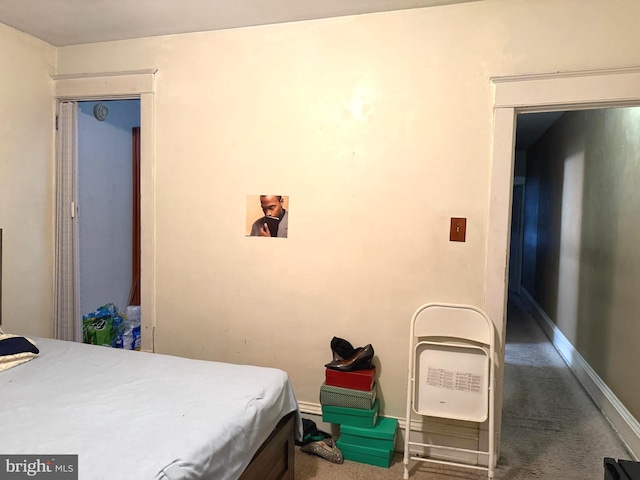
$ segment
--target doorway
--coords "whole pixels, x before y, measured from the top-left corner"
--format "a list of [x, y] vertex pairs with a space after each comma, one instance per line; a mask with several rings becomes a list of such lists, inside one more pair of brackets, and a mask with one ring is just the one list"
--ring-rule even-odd
[[[123, 100], [137, 99], [140, 103], [140, 225], [140, 263], [141, 267], [140, 290], [142, 351], [154, 352], [155, 310], [154, 257], [155, 253], [154, 176], [154, 114], [155, 70], [138, 70], [140, 71], [53, 75], [54, 91], [60, 117], [58, 124], [56, 153], [57, 169], [57, 211], [71, 213], [59, 216], [68, 224], [75, 214], [73, 198], [61, 198], [60, 191], [73, 191], [74, 185], [65, 189], [60, 187], [72, 173], [61, 167], [61, 155], [69, 145], [74, 145], [77, 140], [74, 136], [75, 128], [68, 128], [74, 121], [64, 122], [61, 114], [67, 102]], [[76, 266], [59, 253], [74, 248], [78, 240], [71, 235], [63, 237], [57, 234], [56, 243], [56, 293], [54, 317], [54, 337], [79, 341], [78, 332], [74, 330], [75, 320], [80, 314], [80, 307], [76, 302], [77, 277]], [[60, 231], [59, 224], [63, 223], [58, 217], [56, 231]]]
[[140, 126], [140, 100], [83, 101], [78, 102], [77, 169], [78, 275], [80, 315], [87, 314], [108, 303], [112, 303], [123, 313], [132, 304], [129, 297], [136, 278], [134, 266], [135, 258], [139, 258], [139, 231], [134, 232], [134, 212], [138, 210], [140, 199], [133, 192], [140, 192], [134, 175], [136, 158], [134, 130]]
[[[62, 102], [59, 109], [58, 125], [59, 137], [67, 140], [59, 142], [58, 162], [57, 263], [59, 267], [57, 275], [58, 294], [56, 298], [60, 311], [66, 313], [71, 328], [55, 332], [59, 338], [80, 341], [83, 337], [82, 318], [106, 304], [111, 312], [124, 314], [134, 305], [139, 306], [140, 251], [140, 174], [140, 99], [131, 100], [71, 101]], [[137, 309], [131, 309], [132, 313], [138, 318]]]
[[[537, 75], [522, 77], [504, 77], [491, 79], [495, 88], [493, 157], [491, 175], [487, 253], [487, 271], [485, 293], [486, 311], [495, 320], [500, 340], [499, 344], [503, 347], [506, 329], [506, 310], [508, 290], [507, 270], [510, 233], [510, 221], [512, 210], [513, 176], [516, 116], [521, 113], [573, 110], [636, 105], [640, 103], [640, 68], [592, 72], [577, 72]], [[626, 442], [632, 444], [637, 441], [633, 434], [627, 435], [633, 428], [620, 412], [616, 412], [608, 407], [605, 392], [585, 386]], [[496, 416], [499, 422], [502, 410], [503, 372], [499, 370]], [[498, 361], [504, 363], [504, 348]]]
[[[556, 349], [582, 385], [566, 393], [568, 413], [568, 398], [586, 390], [606, 414], [626, 443], [640, 445], [640, 425], [633, 419], [638, 405], [636, 396], [628, 391], [635, 378], [626, 368], [614, 367], [638, 364], [637, 350], [619, 348], [637, 329], [636, 317], [626, 313], [636, 311], [640, 303], [635, 295], [626, 295], [625, 284], [635, 284], [639, 274], [637, 246], [640, 231], [631, 220], [638, 208], [637, 184], [640, 172], [636, 167], [640, 144], [638, 138], [640, 106], [614, 106], [605, 108], [583, 108], [565, 112], [537, 142], [527, 147], [525, 228], [527, 240], [523, 250], [521, 295], [514, 295], [510, 284], [509, 297], [507, 351], [510, 356], [511, 382], [505, 382], [507, 412], [513, 410], [513, 373], [515, 366], [530, 365], [532, 345], [522, 346], [528, 339], [520, 333], [527, 328], [522, 320], [523, 312], [546, 335], [545, 342]], [[516, 144], [520, 135], [522, 119], [542, 115], [532, 113], [517, 115]], [[536, 401], [540, 405], [553, 400], [554, 392], [548, 391]], [[514, 179], [513, 219], [518, 208], [516, 175]], [[512, 220], [511, 251], [517, 241]], [[509, 269], [513, 269], [513, 257], [509, 258]], [[502, 418], [509, 425], [508, 414]]]

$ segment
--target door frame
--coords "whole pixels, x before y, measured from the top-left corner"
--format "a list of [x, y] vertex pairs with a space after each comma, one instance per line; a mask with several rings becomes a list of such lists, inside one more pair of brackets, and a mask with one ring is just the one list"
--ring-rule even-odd
[[484, 302], [485, 310], [495, 323], [498, 337], [496, 383], [496, 444], [499, 449], [500, 427], [502, 410], [506, 327], [506, 309], [508, 294], [508, 269], [513, 185], [516, 121], [517, 114], [526, 113], [633, 106], [640, 105], [640, 67], [516, 76], [492, 77], [491, 82], [494, 89], [494, 114], [493, 147], [491, 163], [489, 209], [488, 215]]
[[[140, 239], [141, 251], [141, 290], [140, 295], [142, 316], [141, 321], [141, 351], [154, 352], [155, 336], [155, 197], [154, 115], [155, 75], [157, 69], [132, 71], [83, 74], [51, 75], [54, 85], [54, 97], [56, 104], [56, 111], [59, 103], [65, 101], [83, 101], [140, 99], [141, 151], [140, 155], [141, 163], [140, 181], [141, 201], [141, 235]], [[58, 130], [57, 135], [63, 134]]]

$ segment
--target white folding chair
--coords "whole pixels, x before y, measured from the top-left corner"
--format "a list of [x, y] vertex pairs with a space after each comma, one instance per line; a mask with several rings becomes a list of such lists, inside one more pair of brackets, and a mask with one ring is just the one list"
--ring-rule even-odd
[[[487, 471], [489, 478], [493, 478], [495, 463], [494, 401], [495, 385], [494, 357], [495, 353], [495, 326], [489, 317], [481, 310], [472, 306], [462, 305], [430, 303], [418, 308], [411, 319], [405, 434], [404, 443], [404, 479], [409, 479], [409, 460], [443, 464]], [[411, 441], [411, 419], [416, 416], [434, 417], [482, 423], [488, 420], [488, 449], [471, 449]], [[477, 455], [478, 463], [463, 463], [459, 461], [433, 458], [429, 456], [416, 456], [411, 453], [411, 446], [426, 449], [429, 453], [446, 451]], [[479, 461], [483, 455], [486, 459], [486, 467]]]

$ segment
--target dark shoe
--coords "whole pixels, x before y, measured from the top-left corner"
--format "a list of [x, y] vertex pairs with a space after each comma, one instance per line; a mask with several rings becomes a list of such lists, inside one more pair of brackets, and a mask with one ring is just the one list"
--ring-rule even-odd
[[332, 438], [331, 434], [323, 431], [319, 430], [315, 422], [309, 419], [302, 418], [303, 428], [303, 437], [301, 441], [295, 439], [295, 445], [302, 446], [315, 441], [330, 439]]
[[371, 361], [374, 355], [374, 350], [371, 344], [369, 344], [364, 347], [358, 348], [353, 356], [347, 359], [341, 360], [337, 359], [325, 365], [326, 368], [343, 371], [352, 371], [372, 368], [371, 365]]
[[331, 342], [331, 349], [333, 353], [333, 360], [341, 360], [345, 359], [350, 358], [357, 353], [357, 349], [354, 348], [351, 343], [344, 339], [334, 336]]

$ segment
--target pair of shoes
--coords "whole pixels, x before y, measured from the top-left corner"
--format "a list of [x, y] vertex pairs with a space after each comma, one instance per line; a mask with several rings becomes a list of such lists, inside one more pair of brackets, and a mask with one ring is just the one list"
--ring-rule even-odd
[[333, 438], [328, 438], [326, 439], [312, 442], [305, 445], [300, 448], [301, 452], [317, 455], [333, 463], [340, 464], [344, 462], [343, 454], [336, 446]]
[[371, 344], [369, 344], [364, 347], [356, 349], [355, 354], [346, 359], [335, 359], [331, 362], [325, 365], [326, 368], [342, 371], [352, 371], [372, 368], [371, 361], [374, 355], [374, 350]]
[[350, 358], [357, 353], [357, 349], [354, 348], [350, 342], [344, 339], [334, 336], [330, 343], [333, 354], [333, 360], [341, 360]]

